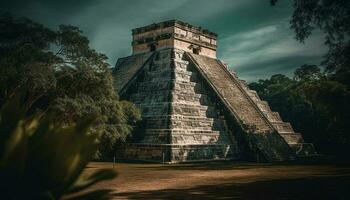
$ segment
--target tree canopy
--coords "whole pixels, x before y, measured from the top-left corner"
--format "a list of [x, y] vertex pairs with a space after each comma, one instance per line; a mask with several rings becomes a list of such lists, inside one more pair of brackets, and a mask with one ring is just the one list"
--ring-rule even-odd
[[[350, 11], [350, 1], [346, 0], [294, 0], [293, 2], [294, 11], [290, 19], [291, 29], [293, 29], [295, 33], [295, 37], [298, 41], [303, 42], [316, 30], [320, 30], [323, 34], [324, 38], [324, 43], [328, 46], [328, 51], [322, 64], [326, 66], [326, 72], [333, 76], [329, 78], [332, 78], [345, 84], [349, 87], [350, 85]], [[271, 4], [274, 5], [280, 0], [270, 0]]]
[[118, 140], [125, 140], [131, 132], [134, 124], [140, 117], [140, 113], [131, 103], [120, 101], [113, 87], [113, 82], [110, 65], [106, 61], [107, 57], [89, 47], [89, 41], [76, 26], [60, 25], [57, 30], [51, 30], [38, 23], [32, 21], [26, 18], [15, 18], [10, 15], [2, 15], [0, 19], [0, 106], [13, 95], [20, 93], [22, 103], [25, 107], [28, 115], [38, 112], [54, 114], [56, 120], [68, 124], [72, 123], [89, 116], [96, 116], [97, 120], [90, 132], [101, 135], [101, 140], [106, 141], [100, 146], [98, 157], [102, 158], [111, 154], [115, 145]]
[[348, 126], [350, 117], [350, 92], [347, 86], [337, 81], [331, 79], [315, 65], [304, 65], [296, 69], [293, 79], [287, 77], [287, 76], [279, 74], [273, 75], [270, 79], [260, 80], [249, 84], [250, 88], [256, 90], [261, 98], [269, 102], [272, 110], [279, 112], [283, 120], [291, 122], [295, 130], [301, 133], [306, 141], [314, 143], [319, 153], [343, 156], [350, 150], [350, 135], [348, 130]]

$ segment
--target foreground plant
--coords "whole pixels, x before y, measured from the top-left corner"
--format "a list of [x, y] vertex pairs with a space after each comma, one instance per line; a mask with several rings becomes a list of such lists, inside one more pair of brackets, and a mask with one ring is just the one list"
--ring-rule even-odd
[[110, 160], [114, 155], [116, 143], [125, 141], [132, 133], [132, 128], [140, 118], [140, 113], [133, 104], [120, 101], [113, 85], [112, 71], [105, 55], [92, 49], [89, 41], [79, 28], [67, 25], [61, 25], [53, 30], [26, 18], [19, 18], [7, 15], [0, 15], [0, 108], [12, 94], [21, 94], [21, 104], [30, 112], [50, 112], [55, 121], [64, 124], [77, 123], [86, 116], [96, 115], [96, 121], [88, 132], [101, 136], [98, 151], [95, 158], [101, 160]]
[[117, 175], [114, 170], [102, 170], [85, 177], [80, 176], [82, 172], [96, 151], [98, 146], [96, 135], [88, 134], [88, 130], [95, 120], [91, 118], [82, 120], [73, 125], [64, 126], [60, 123], [56, 123], [48, 116], [33, 115], [29, 117], [24, 117], [24, 109], [19, 106], [18, 98], [7, 103], [1, 108], [0, 115], [0, 178], [1, 182], [0, 189], [1, 199], [61, 199], [63, 195], [72, 194], [70, 199], [108, 199], [108, 195], [110, 191], [106, 190], [83, 192], [88, 187], [100, 181], [113, 178]]

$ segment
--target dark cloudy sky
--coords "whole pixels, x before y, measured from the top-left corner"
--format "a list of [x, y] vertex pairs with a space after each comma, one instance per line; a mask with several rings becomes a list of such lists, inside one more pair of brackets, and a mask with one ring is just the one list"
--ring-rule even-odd
[[54, 29], [60, 24], [70, 24], [81, 28], [91, 41], [92, 47], [108, 56], [110, 62], [113, 66], [118, 57], [128, 56], [131, 52], [131, 29], [153, 23], [170, 19], [178, 19], [210, 30], [218, 34], [218, 57], [229, 65], [243, 79], [251, 81], [263, 78], [267, 78], [276, 73], [291, 75], [295, 68], [303, 64], [319, 64], [325, 51], [321, 34], [315, 34], [303, 44], [298, 43], [294, 38], [294, 33], [289, 28], [289, 19], [293, 10], [290, 0], [281, 0], [277, 6], [271, 7], [268, 0], [0, 0], [0, 11], [11, 12], [18, 16], [25, 16]]

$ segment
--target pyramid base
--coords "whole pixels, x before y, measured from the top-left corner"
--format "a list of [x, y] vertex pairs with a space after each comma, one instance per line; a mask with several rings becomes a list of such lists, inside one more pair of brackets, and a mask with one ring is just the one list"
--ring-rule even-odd
[[294, 144], [290, 144], [290, 146], [296, 153], [297, 157], [311, 157], [318, 156], [318, 155], [312, 143], [296, 143]]
[[117, 159], [130, 160], [145, 161], [149, 162], [168, 163], [192, 162], [226, 160], [237, 160], [239, 157], [232, 147], [232, 145], [220, 144], [195, 144], [185, 145], [163, 144], [149, 144], [133, 143], [129, 143], [117, 149]]

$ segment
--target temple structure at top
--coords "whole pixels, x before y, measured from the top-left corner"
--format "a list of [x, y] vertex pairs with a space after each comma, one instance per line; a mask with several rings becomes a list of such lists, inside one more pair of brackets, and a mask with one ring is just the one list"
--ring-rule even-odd
[[133, 54], [137, 54], [149, 52], [169, 48], [174, 48], [200, 55], [207, 56], [212, 58], [216, 58], [217, 40], [217, 34], [201, 28], [182, 22], [178, 20], [172, 20], [137, 28], [133, 29], [132, 32], [133, 39], [132, 44]]
[[241, 80], [220, 60], [216, 57], [217, 43], [217, 34], [177, 20], [171, 20], [138, 28], [132, 30], [132, 55], [123, 58], [119, 58], [113, 71], [114, 85], [121, 99], [133, 102], [141, 111], [142, 120], [134, 128], [134, 132], [128, 143], [118, 149], [117, 156], [120, 158], [172, 163], [178, 162], [216, 160], [252, 160], [272, 162], [294, 159], [301, 157], [315, 155], [315, 150], [312, 144], [304, 141], [300, 133], [295, 132], [291, 124], [283, 121], [278, 113], [271, 110], [267, 102], [260, 99], [257, 93], [249, 88], [245, 82]]

